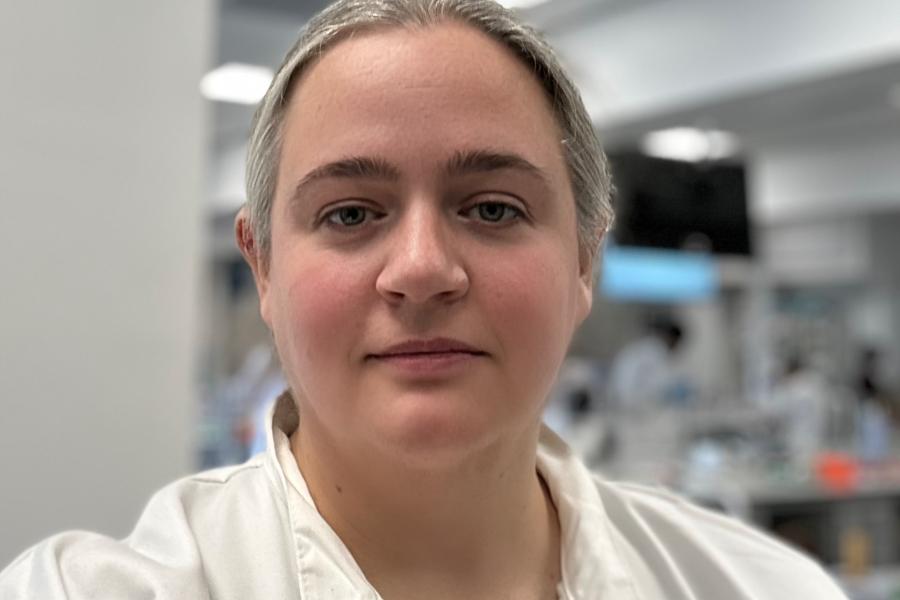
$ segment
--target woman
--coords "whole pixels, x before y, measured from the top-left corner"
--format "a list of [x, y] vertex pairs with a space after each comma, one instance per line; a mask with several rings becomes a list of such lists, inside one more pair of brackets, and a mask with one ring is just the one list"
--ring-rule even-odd
[[269, 451], [246, 464], [187, 478], [154, 497], [131, 537], [122, 542], [85, 534], [59, 535], [25, 554], [0, 577], [3, 598], [467, 598], [841, 598], [840, 593], [812, 562], [731, 521], [691, 507], [658, 492], [596, 481], [540, 421], [542, 407], [575, 329], [591, 310], [592, 259], [611, 217], [606, 165], [577, 92], [544, 42], [502, 7], [488, 0], [351, 0], [336, 3], [312, 20], [284, 62], [256, 116], [248, 158], [248, 203], [235, 222], [238, 244], [255, 274], [263, 318], [272, 332], [290, 389], [275, 405]]

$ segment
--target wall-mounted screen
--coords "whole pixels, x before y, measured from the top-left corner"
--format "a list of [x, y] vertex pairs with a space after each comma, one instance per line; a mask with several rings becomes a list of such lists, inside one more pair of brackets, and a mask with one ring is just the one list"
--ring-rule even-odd
[[734, 163], [692, 163], [651, 157], [635, 152], [609, 154], [616, 192], [614, 200], [617, 214], [613, 235], [618, 245], [679, 249], [703, 250], [717, 254], [751, 255], [751, 244], [745, 185], [744, 166]]
[[672, 303], [700, 301], [712, 298], [719, 290], [718, 268], [714, 259], [710, 254], [694, 252], [615, 246], [611, 245], [604, 250], [602, 265], [601, 293], [612, 300], [626, 301]]

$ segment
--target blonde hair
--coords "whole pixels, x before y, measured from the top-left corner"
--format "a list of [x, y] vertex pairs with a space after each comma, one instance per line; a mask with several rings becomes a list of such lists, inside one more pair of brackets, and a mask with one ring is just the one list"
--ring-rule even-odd
[[583, 252], [594, 253], [614, 217], [610, 201], [611, 187], [608, 164], [578, 90], [565, 72], [552, 49], [538, 32], [524, 23], [512, 12], [492, 0], [338, 0], [310, 20], [285, 58], [255, 113], [248, 148], [246, 184], [249, 219], [257, 249], [264, 264], [268, 262], [271, 239], [271, 215], [280, 157], [282, 127], [292, 86], [308, 66], [339, 41], [358, 31], [380, 27], [428, 26], [451, 20], [472, 26], [508, 48], [532, 71], [546, 93], [563, 134], [564, 155], [576, 204], [579, 244]]

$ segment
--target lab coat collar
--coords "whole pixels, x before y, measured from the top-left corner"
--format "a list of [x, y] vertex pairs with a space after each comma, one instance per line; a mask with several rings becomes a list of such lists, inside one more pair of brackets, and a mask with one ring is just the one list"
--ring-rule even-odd
[[[612, 600], [634, 600], [638, 598], [631, 575], [620, 552], [615, 547], [615, 535], [592, 475], [561, 438], [547, 427], [542, 425], [537, 454], [537, 470], [547, 485], [560, 519], [562, 579], [558, 596], [564, 600], [579, 600], [597, 597], [601, 593]], [[267, 464], [287, 499], [297, 551], [297, 565], [303, 598], [351, 598], [380, 599], [345, 545], [318, 512], [308, 487], [291, 451], [289, 437], [299, 424], [299, 417], [291, 394], [286, 391], [277, 399], [269, 413]]]
[[602, 597], [617, 600], [634, 600], [638, 598], [632, 575], [626, 565], [623, 555], [616, 546], [616, 535], [605, 509], [593, 475], [560, 437], [544, 424], [541, 431], [537, 455], [537, 468], [547, 485], [556, 508], [560, 523], [562, 580], [560, 598], [575, 600]]

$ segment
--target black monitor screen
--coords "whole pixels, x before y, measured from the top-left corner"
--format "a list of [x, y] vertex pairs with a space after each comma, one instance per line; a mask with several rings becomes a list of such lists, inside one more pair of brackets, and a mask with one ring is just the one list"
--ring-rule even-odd
[[744, 167], [739, 164], [699, 164], [649, 157], [635, 152], [610, 155], [615, 192], [616, 220], [613, 235], [619, 245], [678, 249], [705, 250], [720, 254], [750, 255], [751, 249], [746, 197]]

